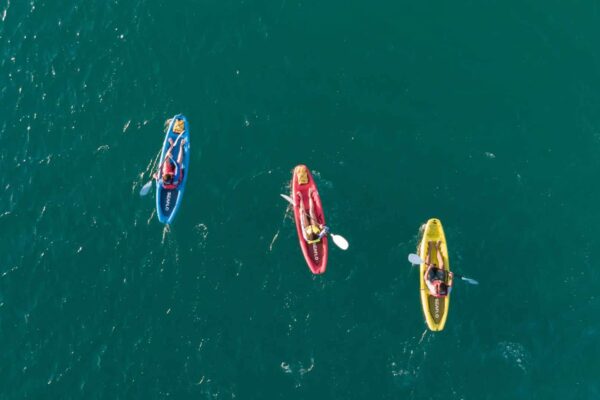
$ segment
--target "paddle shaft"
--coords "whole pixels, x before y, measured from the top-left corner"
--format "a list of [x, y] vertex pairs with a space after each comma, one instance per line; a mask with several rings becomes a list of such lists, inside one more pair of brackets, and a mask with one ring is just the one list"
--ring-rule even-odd
[[[410, 254], [409, 256], [409, 260], [412, 264], [412, 262], [416, 262], [418, 264], [426, 264], [424, 260], [419, 256], [415, 254]], [[472, 284], [477, 284], [479, 283], [475, 280], [456, 273], [452, 272], [453, 276], [459, 279], [463, 280]], [[415, 256], [414, 259], [411, 260], [411, 256]]]

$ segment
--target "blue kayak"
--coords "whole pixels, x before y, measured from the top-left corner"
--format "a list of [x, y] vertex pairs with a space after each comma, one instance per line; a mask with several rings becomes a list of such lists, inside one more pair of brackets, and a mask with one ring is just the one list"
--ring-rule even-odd
[[[165, 224], [171, 224], [181, 204], [182, 199], [187, 179], [190, 155], [189, 151], [190, 145], [189, 140], [189, 127], [188, 122], [185, 116], [178, 114], [170, 120], [163, 145], [156, 182], [156, 199], [157, 213], [159, 221]], [[163, 180], [165, 163], [170, 163], [171, 179], [166, 182]], [[180, 157], [178, 152], [183, 151], [183, 156], [181, 160], [181, 165], [177, 162]], [[172, 148], [170, 156], [166, 159], [168, 151]], [[179, 145], [185, 140], [184, 146]], [[172, 139], [173, 147], [169, 140], [169, 139]]]

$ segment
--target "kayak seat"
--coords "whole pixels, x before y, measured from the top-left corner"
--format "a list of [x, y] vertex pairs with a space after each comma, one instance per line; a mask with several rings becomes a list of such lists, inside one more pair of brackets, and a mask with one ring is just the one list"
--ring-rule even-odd
[[299, 185], [303, 185], [308, 184], [309, 181], [308, 176], [308, 172], [306, 168], [307, 167], [302, 166], [297, 168], [296, 175], [298, 179], [298, 183]]
[[176, 120], [173, 126], [173, 133], [178, 134], [179, 134], [183, 133], [185, 128], [184, 123], [184, 121], [180, 119], [179, 119], [177, 120]]

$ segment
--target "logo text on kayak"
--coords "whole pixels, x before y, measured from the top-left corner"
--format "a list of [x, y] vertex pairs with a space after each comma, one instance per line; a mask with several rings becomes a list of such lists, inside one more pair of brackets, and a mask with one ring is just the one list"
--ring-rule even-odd
[[171, 192], [167, 192], [166, 199], [165, 207], [165, 211], [167, 211], [167, 213], [170, 209], [171, 196]]

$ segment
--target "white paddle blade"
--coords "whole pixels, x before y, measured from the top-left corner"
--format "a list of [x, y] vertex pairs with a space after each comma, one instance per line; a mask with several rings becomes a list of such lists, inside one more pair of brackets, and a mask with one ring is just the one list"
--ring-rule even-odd
[[473, 285], [479, 285], [479, 282], [475, 280], [470, 278], [462, 277], [461, 279]]
[[151, 188], [152, 184], [153, 181], [151, 180], [145, 184], [141, 189], [139, 193], [141, 197], [147, 195]]
[[424, 263], [424, 261], [416, 254], [409, 254], [408, 259], [411, 264], [415, 265], [419, 265]]
[[334, 243], [337, 246], [341, 249], [343, 250], [347, 250], [349, 246], [349, 244], [347, 240], [343, 237], [339, 235], [334, 234], [330, 234], [331, 237]]
[[295, 206], [295, 202], [293, 200], [290, 196], [283, 194], [281, 194], [279, 195], [291, 204]]

